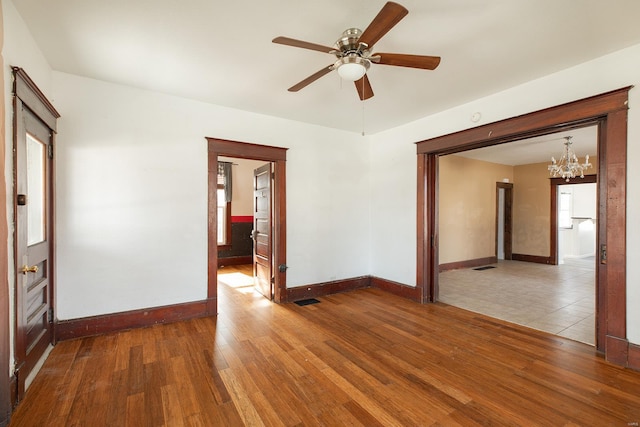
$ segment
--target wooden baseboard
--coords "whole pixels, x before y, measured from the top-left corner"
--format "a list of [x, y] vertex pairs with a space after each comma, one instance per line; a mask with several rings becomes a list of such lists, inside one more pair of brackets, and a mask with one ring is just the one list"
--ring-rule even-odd
[[235, 257], [219, 258], [217, 262], [219, 268], [225, 266], [241, 265], [245, 265], [252, 264], [252, 256], [233, 256]]
[[551, 259], [550, 257], [539, 256], [531, 255], [519, 254], [513, 253], [512, 256], [512, 260], [517, 261], [529, 262], [543, 264], [552, 264]]
[[439, 270], [440, 272], [459, 269], [473, 268], [490, 264], [494, 264], [497, 263], [497, 259], [496, 255], [491, 257], [479, 258], [470, 260], [460, 261], [442, 264], [439, 265]]
[[628, 367], [632, 369], [640, 371], [640, 345], [633, 344], [629, 344], [628, 357]]
[[321, 297], [326, 295], [370, 287], [370, 276], [364, 276], [355, 278], [340, 280], [310, 285], [288, 288], [286, 294], [285, 302], [292, 302], [307, 299]]
[[618, 337], [607, 335], [605, 339], [605, 350], [606, 360], [611, 363], [615, 364], [619, 366], [628, 366], [629, 356], [629, 350], [630, 346], [628, 340]]
[[56, 339], [60, 341], [103, 334], [125, 330], [149, 326], [157, 324], [176, 322], [193, 318], [212, 316], [216, 314], [217, 300], [214, 298], [204, 300], [172, 305], [149, 308], [76, 319], [58, 321], [56, 329]]
[[18, 383], [17, 378], [15, 374], [14, 374], [9, 378], [10, 392], [10, 396], [11, 408], [15, 408], [17, 406], [18, 402]]
[[421, 289], [414, 287], [409, 286], [396, 282], [376, 277], [371, 277], [371, 287], [380, 289], [386, 292], [405, 298], [409, 299], [416, 302], [421, 302], [422, 297], [421, 293]]
[[6, 427], [10, 424], [11, 416], [18, 403], [17, 396], [17, 380], [15, 375], [10, 375], [7, 379], [9, 390], [9, 396], [4, 396], [9, 399], [9, 402], [2, 402], [2, 409], [0, 415], [0, 427]]

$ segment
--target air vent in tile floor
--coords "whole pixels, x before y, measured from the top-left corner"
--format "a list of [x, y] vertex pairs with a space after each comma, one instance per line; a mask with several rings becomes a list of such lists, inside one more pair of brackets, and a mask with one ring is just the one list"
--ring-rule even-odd
[[484, 270], [496, 268], [495, 266], [484, 266], [480, 267], [474, 268], [472, 269], [478, 271], [482, 271]]
[[307, 299], [296, 301], [294, 303], [300, 306], [310, 305], [313, 304], [320, 303], [320, 301], [314, 298], [310, 298], [312, 299]]

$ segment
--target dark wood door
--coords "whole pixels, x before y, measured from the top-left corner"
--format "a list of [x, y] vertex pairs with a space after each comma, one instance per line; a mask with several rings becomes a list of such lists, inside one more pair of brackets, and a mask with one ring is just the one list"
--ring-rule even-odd
[[51, 253], [53, 230], [51, 218], [52, 208], [52, 164], [53, 142], [51, 130], [25, 107], [21, 106], [21, 118], [17, 123], [15, 162], [15, 179], [16, 197], [15, 204], [16, 226], [15, 230], [16, 276], [16, 365], [20, 386], [42, 356], [49, 345], [53, 340], [50, 305], [52, 293], [52, 272]]
[[273, 275], [272, 256], [272, 227], [271, 184], [272, 180], [271, 163], [267, 163], [254, 171], [254, 203], [253, 246], [253, 269], [255, 285], [258, 291], [267, 298], [271, 300], [273, 297], [273, 292], [272, 279]]

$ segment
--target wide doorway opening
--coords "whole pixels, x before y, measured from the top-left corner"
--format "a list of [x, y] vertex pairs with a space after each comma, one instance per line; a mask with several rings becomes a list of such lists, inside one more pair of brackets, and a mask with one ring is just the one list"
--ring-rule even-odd
[[626, 198], [626, 161], [628, 94], [630, 86], [617, 90], [523, 115], [423, 141], [417, 143], [418, 166], [417, 207], [417, 271], [416, 283], [423, 302], [439, 301], [440, 238], [439, 229], [438, 199], [441, 195], [438, 188], [440, 157], [473, 149], [501, 145], [528, 138], [584, 128], [592, 125], [597, 126], [598, 140], [597, 169], [599, 173], [598, 182], [596, 297], [596, 349], [602, 353], [609, 362], [623, 366], [628, 364], [629, 345], [626, 332]]
[[[592, 345], [596, 343], [596, 264], [595, 260], [597, 228], [597, 125], [515, 141], [511, 143], [441, 156], [439, 160], [439, 198], [438, 203], [440, 256], [439, 273], [439, 300], [448, 304]], [[552, 157], [560, 158], [566, 137], [572, 137], [572, 148], [583, 165], [587, 154], [594, 165], [584, 171], [585, 177], [566, 180], [551, 177], [548, 168]]]

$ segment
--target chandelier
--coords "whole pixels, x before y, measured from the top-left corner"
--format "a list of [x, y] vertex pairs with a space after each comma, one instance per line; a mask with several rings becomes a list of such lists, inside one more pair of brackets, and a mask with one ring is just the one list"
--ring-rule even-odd
[[565, 147], [562, 156], [558, 162], [554, 157], [551, 158], [552, 164], [547, 166], [552, 177], [561, 177], [567, 182], [569, 182], [571, 178], [575, 178], [577, 176], [584, 179], [584, 170], [591, 168], [593, 166], [589, 162], [589, 155], [585, 155], [585, 163], [580, 164], [576, 155], [571, 147], [572, 143], [571, 140], [573, 136], [567, 136], [564, 143]]

